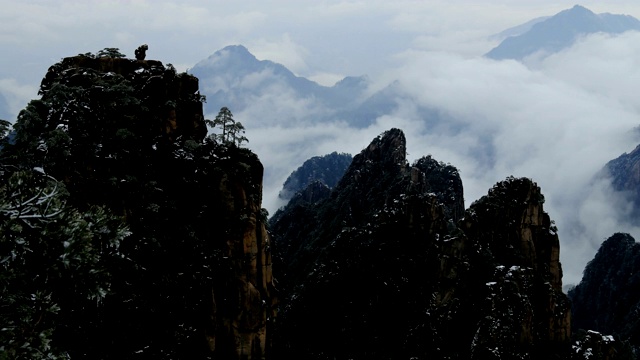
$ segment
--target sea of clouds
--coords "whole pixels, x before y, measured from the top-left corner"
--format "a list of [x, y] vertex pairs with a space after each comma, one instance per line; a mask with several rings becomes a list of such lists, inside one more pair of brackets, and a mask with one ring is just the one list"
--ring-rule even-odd
[[[616, 36], [597, 34], [582, 38], [573, 47], [553, 55], [537, 54], [523, 63], [511, 60], [496, 61], [482, 57], [468, 57], [440, 51], [408, 51], [396, 57], [396, 66], [372, 80], [370, 94], [393, 83], [396, 108], [374, 119], [365, 127], [350, 126], [349, 120], [336, 115], [335, 119], [320, 122], [314, 121], [330, 112], [312, 99], [300, 98], [283, 84], [274, 83], [269, 91], [251, 101], [251, 105], [234, 115], [247, 129], [248, 147], [256, 152], [265, 166], [264, 205], [272, 215], [283, 203], [277, 196], [286, 177], [308, 158], [336, 151], [357, 154], [376, 136], [393, 127], [402, 129], [406, 135], [409, 162], [428, 154], [459, 169], [463, 180], [467, 205], [482, 196], [497, 182], [511, 175], [531, 178], [540, 185], [546, 199], [545, 208], [559, 228], [565, 284], [578, 283], [587, 262], [592, 259], [600, 244], [613, 233], [621, 231], [639, 235], [638, 229], [622, 220], [629, 211], [629, 202], [622, 196], [613, 192], [606, 177], [598, 176], [607, 162], [635, 148], [640, 139], [635, 129], [640, 121], [640, 98], [635, 95], [640, 82], [640, 33], [630, 32]], [[427, 117], [434, 113], [439, 114], [437, 122]]]

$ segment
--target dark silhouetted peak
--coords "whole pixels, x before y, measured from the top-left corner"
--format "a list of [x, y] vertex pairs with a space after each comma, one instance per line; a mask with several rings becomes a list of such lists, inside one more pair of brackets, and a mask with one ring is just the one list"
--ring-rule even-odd
[[[165, 67], [159, 60], [137, 60], [120, 57], [100, 57], [86, 54], [67, 58], [50, 67], [40, 86], [39, 94], [45, 99], [57, 96], [53, 88], [63, 86], [69, 89], [92, 88], [82, 94], [83, 98], [77, 98], [77, 105], [84, 101], [87, 109], [91, 106], [90, 102], [106, 101], [109, 91], [118, 90], [122, 93], [126, 91], [137, 91], [139, 98], [144, 100], [151, 113], [146, 124], [138, 124], [138, 126], [147, 128], [150, 136], [163, 136], [170, 140], [174, 140], [180, 136], [200, 141], [206, 136], [207, 130], [204, 121], [202, 99], [199, 93], [199, 83], [197, 77], [184, 73], [177, 73], [172, 66]], [[129, 103], [125, 102], [120, 105], [127, 109], [131, 108]], [[97, 128], [107, 125], [107, 120], [102, 124], [95, 124]], [[113, 90], [109, 85], [114, 84]], [[99, 99], [102, 95], [106, 99]], [[116, 83], [122, 87], [117, 88]]]
[[615, 260], [625, 256], [631, 252], [634, 247], [640, 246], [631, 235], [624, 233], [616, 233], [602, 243], [594, 261], [607, 261], [607, 265], [613, 265]]
[[371, 176], [377, 171], [386, 171], [385, 176], [390, 177], [399, 174], [400, 171], [405, 170], [407, 165], [406, 154], [406, 141], [404, 133], [398, 129], [391, 129], [378, 136], [371, 142], [367, 148], [353, 158], [351, 165], [338, 185], [338, 187], [353, 185], [357, 186], [361, 182], [369, 182], [375, 178]]
[[325, 199], [329, 197], [331, 190], [327, 185], [320, 181], [314, 181], [308, 185], [305, 189], [300, 192], [296, 193], [295, 197], [299, 197], [302, 201], [313, 204]]
[[465, 215], [464, 224], [465, 233], [470, 237], [474, 238], [491, 240], [484, 244], [491, 252], [495, 260], [500, 264], [507, 266], [520, 266], [532, 268], [536, 272], [556, 290], [562, 290], [562, 272], [559, 260], [559, 241], [555, 227], [547, 213], [543, 209], [544, 197], [536, 183], [526, 178], [515, 178], [511, 177], [506, 180], [498, 183], [490, 190], [488, 194], [472, 204]]
[[[63, 233], [63, 241], [47, 242], [47, 249], [71, 249], [47, 264], [35, 259], [35, 276], [21, 278], [18, 287], [37, 278], [48, 279], [48, 268], [75, 266], [79, 271], [62, 276], [65, 289], [86, 288], [85, 280], [96, 277], [109, 284], [108, 288], [95, 287], [95, 296], [83, 298], [58, 290], [45, 293], [57, 310], [37, 313], [43, 323], [52, 324], [52, 331], [29, 328], [47, 349], [50, 333], [60, 353], [37, 354], [42, 357], [100, 358], [107, 359], [155, 358], [194, 359], [217, 358], [263, 358], [270, 345], [267, 334], [274, 317], [275, 291], [272, 284], [270, 239], [266, 229], [266, 212], [261, 209], [263, 167], [257, 156], [247, 149], [207, 137], [197, 78], [154, 60], [126, 59], [116, 49], [110, 48], [96, 55], [88, 54], [66, 58], [50, 67], [40, 89], [41, 98], [30, 102], [15, 122], [15, 142], [2, 144], [0, 163], [19, 169], [35, 169], [56, 185], [54, 190], [40, 190], [40, 196], [64, 195], [54, 206], [75, 207], [68, 217], [54, 220], [71, 222], [73, 227], [92, 229], [90, 233]], [[98, 210], [113, 217], [113, 222], [127, 232], [113, 245], [106, 245], [105, 237], [112, 232], [101, 220], [96, 223], [85, 212]], [[95, 256], [95, 266], [85, 267], [85, 249], [88, 256]], [[103, 261], [102, 254], [109, 252], [116, 260]], [[28, 289], [29, 298], [42, 289]], [[2, 257], [11, 249], [1, 245]], [[4, 287], [0, 305], [5, 310]], [[40, 256], [55, 254], [45, 250]]]
[[[406, 161], [406, 140], [402, 130], [392, 129], [373, 139], [369, 145], [356, 156], [330, 197], [317, 203], [299, 202], [297, 194], [271, 224], [279, 266], [277, 275], [286, 305], [279, 314], [279, 356], [286, 357], [308, 358], [343, 357], [362, 358], [366, 353], [375, 358], [395, 357], [424, 352], [421, 347], [435, 349], [439, 340], [433, 337], [425, 345], [422, 331], [414, 331], [421, 327], [429, 316], [424, 314], [435, 288], [440, 288], [439, 280], [449, 282], [461, 265], [457, 259], [441, 262], [433, 248], [442, 248], [444, 252], [454, 254], [461, 240], [437, 241], [447, 238], [453, 222], [447, 217], [434, 189], [450, 180], [434, 181], [438, 174], [455, 177], [455, 169], [439, 170], [444, 164], [424, 160], [412, 168]], [[433, 180], [435, 187], [431, 188], [427, 179]], [[328, 300], [327, 295], [340, 293]], [[455, 198], [462, 199], [461, 191]]]
[[603, 242], [595, 256], [587, 265], [584, 271], [582, 281], [568, 293], [573, 303], [573, 325], [575, 329], [589, 329], [616, 336], [618, 340], [629, 342], [636, 350], [640, 350], [640, 246], [630, 234], [616, 233]]
[[329, 188], [335, 187], [352, 161], [352, 156], [349, 154], [333, 152], [327, 155], [313, 157], [307, 160], [287, 178], [283, 185], [283, 189], [279, 192], [279, 197], [286, 200], [291, 198], [295, 193], [304, 189], [313, 182], [318, 181], [324, 184]]
[[435, 194], [439, 202], [444, 205], [447, 217], [456, 222], [464, 215], [464, 199], [461, 195], [463, 194], [463, 186], [458, 169], [449, 164], [445, 164], [434, 159], [430, 156], [426, 156], [415, 161], [411, 169], [412, 182], [416, 181], [415, 176], [425, 176], [424, 182], [429, 191]]
[[[285, 208], [277, 210], [270, 219], [270, 222], [275, 223], [280, 222], [282, 216], [289, 215], [297, 210], [293, 210], [291, 209], [302, 207], [312, 207], [321, 201], [330, 197], [331, 190], [325, 183], [316, 180], [307, 185], [307, 187], [302, 190], [295, 193], [288, 202]], [[295, 221], [304, 221], [301, 217], [297, 217]]]
[[284, 306], [279, 314], [277, 354], [283, 357], [308, 358], [462, 358], [485, 359], [491, 356], [502, 358], [550, 358], [569, 354], [570, 318], [569, 301], [562, 292], [558, 236], [542, 205], [545, 198], [532, 180], [510, 178], [498, 184], [466, 212], [459, 228], [453, 220], [463, 213], [462, 185], [457, 169], [426, 156], [409, 166], [405, 157], [406, 141], [402, 130], [392, 129], [375, 138], [362, 152], [355, 156], [349, 168], [329, 198], [312, 205], [308, 202], [285, 206], [282, 217], [271, 223], [278, 259]]
[[476, 252], [474, 275], [484, 279], [487, 290], [480, 327], [475, 336], [472, 352], [473, 358], [486, 358], [498, 344], [501, 358], [548, 358], [568, 350], [570, 335], [570, 308], [568, 299], [562, 292], [562, 272], [559, 260], [559, 241], [555, 227], [543, 208], [544, 198], [538, 186], [531, 179], [511, 177], [494, 185], [487, 195], [473, 203], [467, 211], [460, 225]]

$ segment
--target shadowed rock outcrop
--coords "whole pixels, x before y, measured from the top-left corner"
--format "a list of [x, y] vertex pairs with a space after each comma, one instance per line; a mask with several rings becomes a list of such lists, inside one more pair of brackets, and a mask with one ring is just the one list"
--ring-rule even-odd
[[338, 358], [369, 359], [402, 358], [444, 358], [459, 359], [514, 358], [533, 359], [569, 355], [570, 310], [567, 298], [561, 291], [561, 268], [559, 262], [559, 243], [554, 227], [542, 206], [543, 198], [538, 187], [528, 179], [510, 179], [498, 184], [465, 212], [460, 178], [455, 168], [425, 156], [410, 166], [406, 160], [404, 133], [393, 128], [373, 140], [355, 159], [327, 200], [314, 203], [297, 200], [289, 204], [271, 224], [278, 261], [276, 272], [283, 294], [276, 334], [276, 354], [281, 356], [314, 359]]
[[201, 140], [208, 134], [204, 121], [202, 99], [199, 92], [199, 81], [195, 76], [184, 73], [176, 73], [172, 66], [166, 67], [159, 60], [137, 60], [125, 58], [101, 57], [80, 55], [72, 57], [68, 57], [50, 67], [41, 83], [40, 94], [44, 95], [55, 85], [77, 86], [86, 87], [91, 84], [93, 76], [123, 76], [135, 88], [138, 97], [150, 110], [152, 117], [148, 119], [146, 125], [153, 136], [163, 134], [172, 139], [182, 135], [197, 140]]
[[570, 326], [571, 312], [568, 298], [562, 292], [562, 272], [559, 260], [559, 241], [555, 228], [543, 208], [544, 198], [538, 186], [529, 179], [508, 178], [494, 186], [487, 195], [472, 204], [465, 214], [461, 227], [475, 248], [476, 276], [481, 275], [485, 287], [482, 291], [485, 301], [481, 308], [483, 313], [472, 346], [472, 358], [482, 359], [491, 358], [546, 358], [560, 354], [566, 355], [571, 334]]
[[616, 339], [616, 344], [619, 352], [621, 346], [626, 342], [627, 346], [634, 347], [637, 355], [640, 350], [640, 246], [631, 235], [617, 232], [603, 243], [594, 258], [587, 265], [584, 271], [582, 280], [576, 287], [569, 291], [569, 296], [573, 303], [573, 326], [577, 329], [592, 330], [609, 335]]
[[608, 162], [605, 166], [601, 174], [603, 176], [610, 176], [612, 188], [621, 195], [632, 205], [627, 218], [629, 222], [636, 225], [640, 224], [639, 217], [640, 219], [640, 144], [633, 151], [623, 154], [617, 158]]
[[352, 160], [352, 156], [348, 154], [334, 152], [327, 155], [313, 157], [307, 160], [286, 179], [279, 194], [279, 198], [286, 200], [291, 199], [297, 192], [302, 191], [313, 182], [319, 182], [329, 188], [335, 187], [344, 174]]
[[41, 99], [34, 100], [21, 112], [15, 125], [15, 142], [2, 149], [2, 162], [21, 168], [36, 168], [64, 183], [69, 192], [68, 201], [81, 209], [99, 206], [121, 217], [130, 233], [119, 245], [120, 260], [90, 271], [109, 273], [112, 289], [101, 302], [80, 303], [74, 308], [60, 310], [54, 344], [74, 358], [101, 359], [265, 359], [270, 351], [276, 297], [273, 285], [270, 238], [266, 230], [266, 211], [261, 209], [263, 165], [251, 151], [207, 138], [197, 78], [187, 74], [178, 74], [171, 66], [165, 67], [158, 61], [96, 56], [89, 54], [64, 59], [50, 68], [41, 85]]

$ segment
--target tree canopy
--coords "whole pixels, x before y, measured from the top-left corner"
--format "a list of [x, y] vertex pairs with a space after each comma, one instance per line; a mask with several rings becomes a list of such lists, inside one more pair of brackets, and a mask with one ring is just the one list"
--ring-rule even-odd
[[96, 56], [99, 58], [101, 57], [120, 58], [125, 58], [126, 56], [119, 51], [119, 48], [112, 48], [108, 47], [103, 49], [99, 51], [98, 52]]
[[216, 117], [213, 121], [208, 121], [208, 124], [215, 129], [218, 128], [222, 133], [212, 134], [213, 139], [214, 139], [225, 144], [232, 144], [239, 147], [243, 143], [248, 142], [248, 139], [244, 136], [245, 130], [244, 126], [239, 122], [235, 121], [231, 112], [227, 107], [222, 107]]

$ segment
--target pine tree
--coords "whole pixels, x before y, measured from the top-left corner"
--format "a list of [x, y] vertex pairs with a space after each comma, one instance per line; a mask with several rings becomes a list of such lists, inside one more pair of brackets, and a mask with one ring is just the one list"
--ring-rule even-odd
[[219, 127], [222, 131], [221, 133], [212, 135], [214, 140], [227, 144], [233, 144], [239, 147], [243, 143], [249, 140], [244, 136], [245, 130], [244, 126], [239, 122], [234, 121], [231, 111], [226, 107], [222, 107], [216, 117], [213, 121], [208, 121], [208, 124], [213, 127]]
[[99, 304], [110, 291], [112, 279], [108, 269], [116, 267], [120, 260], [119, 243], [129, 234], [123, 222], [103, 208], [93, 207], [81, 212], [67, 204], [67, 197], [64, 185], [44, 173], [42, 169], [22, 170], [12, 166], [0, 165], [0, 272], [0, 354], [0, 359], [67, 359], [65, 351], [51, 342], [53, 338], [69, 329], [78, 332], [85, 330], [86, 318], [97, 313]]

